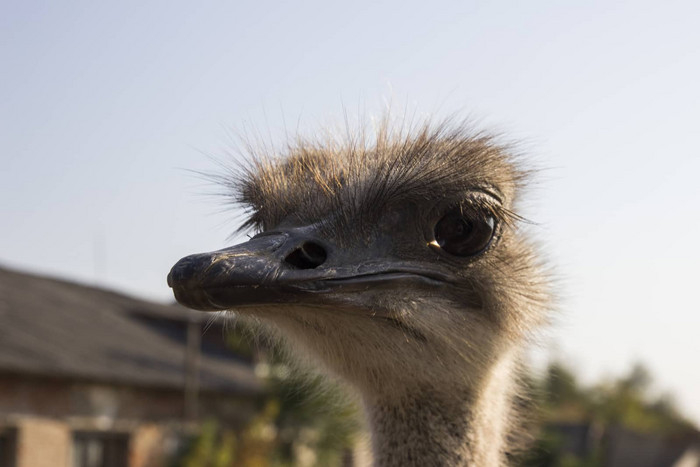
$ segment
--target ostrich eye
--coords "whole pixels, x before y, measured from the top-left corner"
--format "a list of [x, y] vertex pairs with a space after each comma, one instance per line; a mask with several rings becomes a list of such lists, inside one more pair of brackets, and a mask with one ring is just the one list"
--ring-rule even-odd
[[434, 231], [435, 243], [446, 252], [456, 256], [466, 257], [476, 255], [482, 252], [489, 246], [494, 235], [496, 222], [493, 216], [480, 216], [475, 213], [463, 212], [459, 209], [452, 209], [436, 223]]

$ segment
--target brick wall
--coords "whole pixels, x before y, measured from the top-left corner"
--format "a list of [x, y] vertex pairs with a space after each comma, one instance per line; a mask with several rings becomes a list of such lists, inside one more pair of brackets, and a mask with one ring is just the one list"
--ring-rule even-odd
[[164, 467], [167, 456], [171, 453], [166, 452], [164, 440], [164, 432], [160, 427], [150, 424], [141, 426], [133, 432], [130, 445], [129, 463], [129, 467]]
[[[16, 467], [73, 467], [74, 432], [119, 433], [128, 435], [128, 467], [165, 467], [165, 463], [182, 435], [184, 395], [182, 391], [74, 381], [55, 378], [23, 376], [0, 374], [0, 426], [16, 427]], [[214, 418], [234, 429], [242, 428], [255, 415], [256, 405], [253, 399], [223, 394], [200, 394], [200, 419]]]
[[[91, 418], [100, 419], [107, 424], [114, 420], [132, 420], [142, 422], [157, 422], [181, 420], [183, 416], [184, 404], [183, 390], [135, 387], [84, 382], [75, 382], [67, 380], [4, 375], [0, 374], [0, 422], [3, 416], [18, 414], [60, 419], [73, 418]], [[234, 428], [242, 427], [255, 413], [255, 400], [223, 394], [200, 394], [200, 418], [214, 417]]]
[[65, 423], [50, 420], [35, 418], [23, 418], [18, 420], [15, 425], [17, 429], [16, 462], [16, 467], [69, 467], [71, 443], [71, 432]]

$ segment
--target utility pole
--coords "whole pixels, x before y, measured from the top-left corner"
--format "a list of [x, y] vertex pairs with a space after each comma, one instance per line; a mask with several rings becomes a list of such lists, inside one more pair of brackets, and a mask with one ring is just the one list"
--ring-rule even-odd
[[186, 420], [191, 422], [197, 420], [199, 409], [199, 385], [200, 387], [199, 375], [201, 344], [201, 323], [198, 317], [191, 315], [187, 323], [186, 344], [185, 367], [184, 408], [184, 415]]

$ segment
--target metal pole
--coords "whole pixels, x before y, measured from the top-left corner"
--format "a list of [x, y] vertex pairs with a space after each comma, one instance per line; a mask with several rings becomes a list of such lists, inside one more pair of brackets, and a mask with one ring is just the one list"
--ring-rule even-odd
[[186, 349], [185, 364], [185, 381], [184, 394], [185, 400], [184, 413], [186, 421], [194, 421], [198, 419], [199, 403], [199, 374], [200, 358], [201, 336], [201, 325], [198, 319], [191, 318], [187, 325]]

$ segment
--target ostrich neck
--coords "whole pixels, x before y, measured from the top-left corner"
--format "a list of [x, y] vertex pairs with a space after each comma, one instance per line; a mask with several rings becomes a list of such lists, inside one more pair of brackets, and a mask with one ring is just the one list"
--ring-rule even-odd
[[480, 380], [469, 387], [461, 387], [448, 391], [432, 388], [418, 388], [402, 397], [380, 398], [365, 398], [365, 405], [369, 416], [375, 463], [376, 467], [413, 466], [500, 466], [505, 464], [506, 439], [508, 435], [514, 389], [515, 359], [511, 356], [505, 356], [490, 368]]

